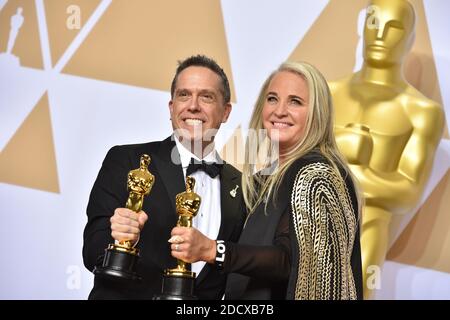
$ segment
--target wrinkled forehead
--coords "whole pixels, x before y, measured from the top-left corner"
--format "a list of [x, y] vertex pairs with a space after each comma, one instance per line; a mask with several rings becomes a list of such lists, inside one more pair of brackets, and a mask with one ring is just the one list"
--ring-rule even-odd
[[407, 31], [411, 31], [414, 29], [415, 19], [415, 13], [412, 5], [405, 0], [371, 0], [367, 8], [367, 18], [372, 17], [372, 19], [378, 19], [380, 27], [383, 27], [387, 23], [391, 21], [397, 22], [401, 27]]

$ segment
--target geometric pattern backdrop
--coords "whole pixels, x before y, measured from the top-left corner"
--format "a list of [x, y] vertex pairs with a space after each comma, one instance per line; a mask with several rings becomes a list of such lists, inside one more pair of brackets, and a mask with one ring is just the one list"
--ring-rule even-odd
[[[226, 159], [239, 167], [241, 163], [226, 151], [242, 151], [242, 143], [256, 96], [263, 81], [273, 69], [286, 60], [306, 60], [317, 66], [329, 80], [338, 79], [358, 69], [361, 63], [360, 13], [367, 5], [367, 0], [283, 0], [279, 1], [261, 0], [151, 0], [0, 0], [0, 212], [1, 224], [0, 241], [12, 247], [0, 267], [0, 299], [85, 299], [91, 289], [93, 277], [83, 266], [81, 254], [83, 229], [86, 222], [85, 210], [90, 190], [107, 150], [114, 145], [160, 140], [171, 133], [168, 108], [170, 82], [179, 60], [198, 52], [213, 56], [224, 68], [230, 79], [233, 107], [229, 120], [221, 129], [216, 145]], [[450, 2], [444, 0], [411, 0], [417, 15], [415, 44], [405, 63], [405, 73], [408, 81], [426, 96], [442, 104], [446, 114], [447, 125], [437, 152], [431, 176], [419, 206], [407, 215], [395, 218], [391, 232], [391, 244], [375, 299], [450, 299], [450, 176], [448, 172], [450, 161], [450, 141], [448, 125], [450, 114], [450, 46], [448, 39]], [[12, 27], [18, 8], [22, 8], [23, 23]], [[11, 52], [7, 53], [7, 45], [12, 36], [15, 40]]]

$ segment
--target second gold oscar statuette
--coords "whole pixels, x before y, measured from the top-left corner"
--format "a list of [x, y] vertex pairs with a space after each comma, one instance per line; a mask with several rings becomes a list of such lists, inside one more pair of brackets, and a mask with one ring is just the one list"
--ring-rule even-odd
[[[194, 295], [194, 287], [196, 274], [189, 270], [189, 264], [181, 260], [177, 260], [177, 267], [172, 269], [165, 269], [163, 276], [162, 290], [161, 294], [154, 297], [155, 300], [194, 300], [198, 299]], [[177, 226], [188, 227], [192, 227], [193, 218], [197, 215], [201, 202], [200, 196], [194, 192], [195, 180], [193, 177], [188, 176], [186, 179], [186, 191], [181, 193], [176, 196], [176, 208], [178, 216]]]

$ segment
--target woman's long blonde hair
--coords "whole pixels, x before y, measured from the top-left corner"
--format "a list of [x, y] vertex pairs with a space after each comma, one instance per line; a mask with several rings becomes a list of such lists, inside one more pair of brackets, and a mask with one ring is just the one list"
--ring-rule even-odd
[[[266, 199], [267, 195], [276, 195], [281, 182], [287, 170], [292, 163], [314, 149], [319, 150], [322, 155], [327, 158], [336, 170], [340, 167], [352, 178], [357, 196], [359, 210], [361, 206], [361, 198], [359, 194], [357, 184], [344, 158], [339, 151], [334, 137], [334, 114], [332, 100], [328, 85], [322, 74], [311, 64], [304, 62], [285, 62], [267, 78], [262, 87], [254, 108], [249, 125], [249, 132], [263, 132], [264, 138], [256, 139], [249, 134], [246, 141], [245, 154], [245, 161], [243, 169], [242, 184], [244, 200], [250, 214], [254, 212], [257, 206]], [[306, 81], [309, 93], [309, 109], [307, 113], [306, 126], [303, 137], [287, 154], [283, 154], [283, 162], [279, 164], [275, 171], [267, 175], [255, 175], [256, 170], [255, 155], [263, 152], [264, 163], [263, 168], [267, 168], [273, 165], [272, 160], [278, 151], [267, 135], [267, 130], [264, 131], [262, 113], [266, 98], [267, 89], [271, 81], [276, 74], [283, 71], [291, 72], [300, 76]]]

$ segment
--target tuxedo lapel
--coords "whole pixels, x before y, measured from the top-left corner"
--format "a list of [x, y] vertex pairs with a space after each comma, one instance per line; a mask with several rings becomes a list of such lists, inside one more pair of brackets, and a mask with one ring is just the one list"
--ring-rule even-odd
[[172, 141], [170, 137], [161, 142], [160, 148], [153, 156], [153, 162], [162, 181], [160, 182], [156, 181], [155, 183], [162, 183], [166, 189], [169, 196], [173, 211], [174, 214], [176, 214], [175, 198], [177, 194], [185, 191], [186, 189], [184, 182], [183, 170], [181, 164], [180, 157], [174, 141]]
[[236, 217], [241, 214], [241, 209], [242, 197], [240, 176], [233, 171], [231, 169], [229, 165], [225, 164], [222, 170], [221, 179], [221, 225], [219, 230], [218, 239], [228, 239], [233, 231], [237, 220]]
[[[238, 242], [244, 245], [263, 246], [272, 246], [278, 224], [281, 217], [286, 210], [289, 210], [289, 201], [290, 194], [285, 186], [282, 183], [276, 198], [275, 205], [271, 196], [267, 203], [267, 211], [266, 208], [266, 203], [260, 203], [253, 213], [248, 218], [248, 220]], [[271, 299], [271, 294], [270, 290], [258, 288], [258, 280], [243, 274], [233, 273], [228, 276], [225, 299], [236, 299], [236, 297], [244, 297], [247, 293], [247, 298], [251, 296], [251, 299]]]

